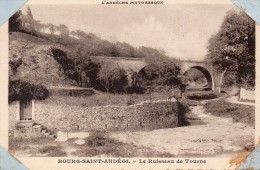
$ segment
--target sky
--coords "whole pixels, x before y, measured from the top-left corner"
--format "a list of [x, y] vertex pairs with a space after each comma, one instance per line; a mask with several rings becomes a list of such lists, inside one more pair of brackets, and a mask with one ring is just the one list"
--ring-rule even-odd
[[207, 45], [208, 39], [218, 31], [220, 26], [227, 11], [231, 9], [236, 9], [234, 5], [228, 4], [192, 4], [194, 5], [186, 4], [148, 5], [112, 5], [90, 4], [84, 4], [78, 5], [74, 4], [66, 5], [40, 5], [32, 4], [30, 6], [34, 19], [38, 20], [42, 23], [52, 23], [55, 25], [63, 24], [67, 25], [70, 30], [75, 30], [79, 29], [89, 33], [94, 33], [104, 39], [114, 42], [116, 41], [129, 43], [135, 47], [144, 46], [152, 47], [164, 50], [170, 57], [185, 59], [203, 59], [207, 52]]

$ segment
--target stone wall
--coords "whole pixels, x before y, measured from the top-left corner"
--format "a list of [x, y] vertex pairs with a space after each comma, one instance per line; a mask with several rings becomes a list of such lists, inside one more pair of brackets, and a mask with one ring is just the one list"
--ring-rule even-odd
[[255, 91], [251, 90], [247, 90], [241, 87], [240, 91], [239, 100], [244, 100], [255, 101]]
[[160, 101], [148, 103], [144, 103], [128, 106], [106, 106], [88, 107], [70, 106], [54, 103], [47, 103], [44, 101], [36, 101], [34, 110], [35, 122], [40, 124], [44, 126], [49, 129], [65, 131], [84, 130], [88, 131], [96, 129], [119, 130], [123, 130], [152, 129], [165, 128], [176, 127], [180, 122], [184, 121], [184, 116], [178, 115], [178, 105], [177, 101], [173, 102], [168, 100], [166, 101]]

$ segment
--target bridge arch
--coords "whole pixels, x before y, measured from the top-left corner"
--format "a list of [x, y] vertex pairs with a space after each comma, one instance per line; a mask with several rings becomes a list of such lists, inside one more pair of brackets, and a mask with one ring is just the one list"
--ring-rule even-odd
[[205, 77], [207, 81], [208, 85], [209, 88], [210, 86], [211, 90], [214, 90], [214, 87], [215, 83], [214, 85], [214, 80], [213, 76], [210, 72], [209, 70], [202, 66], [197, 65], [193, 65], [195, 66], [192, 66], [188, 68], [183, 71], [183, 75], [187, 74], [188, 71], [193, 68], [194, 69], [199, 70]]
[[[214, 91], [217, 91], [220, 85], [219, 74], [216, 70], [205, 62], [206, 61], [200, 60], [180, 60], [179, 65], [181, 69], [181, 73], [183, 74], [187, 71], [192, 68], [194, 68], [200, 71], [204, 74], [206, 78], [208, 83], [210, 84], [210, 88]], [[105, 62], [107, 61], [112, 62], [116, 64], [127, 72], [129, 81], [130, 84], [132, 72], [133, 73], [138, 73], [145, 67], [150, 64], [143, 58], [133, 58], [115, 57], [95, 56], [89, 57], [95, 61], [100, 61]]]

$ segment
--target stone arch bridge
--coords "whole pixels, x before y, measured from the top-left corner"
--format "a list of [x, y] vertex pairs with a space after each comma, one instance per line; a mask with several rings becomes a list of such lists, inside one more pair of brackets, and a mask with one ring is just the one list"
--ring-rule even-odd
[[[208, 64], [203, 61], [195, 60], [180, 60], [181, 66], [181, 73], [183, 74], [192, 68], [196, 69], [202, 72], [205, 76], [207, 80], [208, 84], [209, 87], [214, 91], [218, 91], [221, 83], [220, 80], [221, 75], [211, 66], [207, 65]], [[103, 62], [111, 62], [117, 64], [119, 67], [124, 69], [127, 73], [138, 72], [147, 65], [146, 61], [142, 58], [133, 58], [115, 57], [91, 57], [93, 60], [97, 60]]]

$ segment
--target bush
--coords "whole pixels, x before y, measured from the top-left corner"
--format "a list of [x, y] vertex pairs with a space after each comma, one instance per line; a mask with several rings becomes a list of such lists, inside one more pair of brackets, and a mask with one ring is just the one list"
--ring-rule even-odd
[[9, 22], [9, 29], [10, 33], [12, 31], [21, 31], [22, 29], [22, 25], [21, 16], [22, 14], [20, 10], [17, 11], [17, 12], [10, 17]]
[[58, 62], [63, 70], [65, 75], [69, 78], [73, 80], [78, 81], [78, 73], [75, 67], [75, 65], [73, 61], [67, 57], [67, 54], [63, 51], [59, 49], [55, 48], [54, 47], [51, 51], [55, 60]]
[[79, 86], [84, 87], [94, 87], [95, 89], [97, 82], [97, 75], [100, 68], [100, 64], [96, 62], [93, 62], [90, 58], [82, 57], [80, 53], [77, 53], [77, 59], [74, 59], [75, 65], [76, 68], [79, 76], [78, 77], [78, 82]]
[[43, 154], [47, 154], [47, 156], [52, 157], [63, 157], [67, 156], [66, 152], [62, 150], [62, 147], [60, 146], [44, 146], [44, 147], [39, 149], [39, 152]]
[[133, 74], [132, 77], [132, 86], [134, 87], [138, 87], [145, 90], [157, 89], [155, 88], [159, 86], [159, 87], [164, 86], [178, 87], [181, 85], [180, 72], [180, 67], [173, 61], [169, 60], [168, 62], [161, 62], [150, 64], [145, 67], [138, 73]]
[[42, 100], [48, 97], [49, 96], [49, 92], [45, 87], [41, 85], [37, 85], [31, 84], [27, 82], [19, 81], [21, 80], [17, 80], [15, 81], [10, 81], [9, 84], [9, 99], [10, 103], [12, 101], [24, 99], [35, 99]]
[[86, 138], [86, 143], [88, 146], [95, 147], [104, 146], [112, 143], [116, 143], [115, 142], [114, 140], [107, 137], [106, 132], [107, 131], [100, 130], [96, 130], [91, 132], [89, 137]]
[[[23, 62], [21, 58], [20, 59], [13, 61], [9, 61], [9, 65], [13, 74], [16, 74], [17, 72], [18, 67], [21, 66]], [[18, 56], [15, 55], [12, 57], [16, 58]]]
[[32, 94], [34, 99], [43, 100], [49, 96], [49, 92], [44, 86], [40, 85], [32, 85]]

